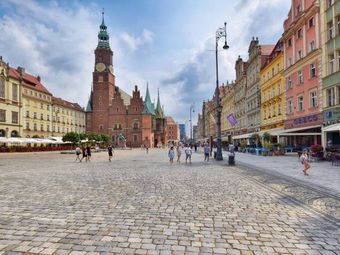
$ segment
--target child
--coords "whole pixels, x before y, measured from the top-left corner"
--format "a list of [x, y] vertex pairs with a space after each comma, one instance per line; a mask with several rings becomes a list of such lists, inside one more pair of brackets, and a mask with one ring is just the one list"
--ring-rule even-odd
[[189, 158], [189, 162], [191, 165], [191, 160], [192, 150], [190, 146], [188, 145], [187, 144], [185, 149], [186, 159], [186, 164]]
[[304, 150], [300, 158], [301, 163], [304, 165], [304, 169], [303, 171], [304, 175], [308, 175], [307, 171], [310, 169], [310, 164], [308, 162], [308, 155], [306, 150]]
[[76, 157], [75, 161], [77, 162], [78, 159], [80, 163], [81, 159], [80, 158], [81, 150], [78, 145], [75, 150], [76, 154]]
[[82, 154], [83, 154], [81, 159], [80, 162], [85, 158], [85, 162], [87, 162], [87, 151], [85, 147], [82, 147]]
[[174, 147], [172, 146], [169, 151], [168, 154], [170, 160], [170, 164], [173, 164], [173, 160], [175, 156], [175, 154]]

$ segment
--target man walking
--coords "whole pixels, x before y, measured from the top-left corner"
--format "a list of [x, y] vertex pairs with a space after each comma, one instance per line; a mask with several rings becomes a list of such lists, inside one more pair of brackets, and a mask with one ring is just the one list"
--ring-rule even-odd
[[188, 163], [188, 158], [189, 160], [190, 165], [191, 163], [191, 159], [192, 151], [191, 147], [187, 144], [185, 149], [186, 159], [186, 163]]

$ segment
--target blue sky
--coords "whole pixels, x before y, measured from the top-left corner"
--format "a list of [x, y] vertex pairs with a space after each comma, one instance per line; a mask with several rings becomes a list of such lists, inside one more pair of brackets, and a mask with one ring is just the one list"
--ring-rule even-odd
[[105, 19], [110, 35], [110, 44], [114, 54], [114, 66], [116, 77], [116, 85], [130, 93], [136, 83], [144, 96], [148, 80], [153, 100], [156, 99], [157, 88], [160, 88], [161, 101], [164, 105], [166, 114], [171, 115], [180, 123], [185, 123], [189, 118], [190, 104], [195, 103], [196, 113], [201, 110], [201, 103], [213, 95], [215, 83], [215, 74], [214, 35], [217, 28], [223, 25], [224, 21], [228, 22], [227, 27], [229, 50], [219, 52], [220, 64], [220, 83], [234, 79], [234, 64], [238, 54], [246, 59], [248, 47], [252, 36], [259, 37], [262, 44], [275, 44], [283, 32], [282, 25], [290, 7], [290, 0], [162, 0], [68, 1], [6, 0], [0, 2], [0, 53], [11, 66], [24, 66], [28, 72], [41, 76], [45, 84], [54, 95], [85, 105], [90, 91], [94, 59], [94, 50], [97, 44], [97, 35], [101, 19], [101, 9], [105, 9]]

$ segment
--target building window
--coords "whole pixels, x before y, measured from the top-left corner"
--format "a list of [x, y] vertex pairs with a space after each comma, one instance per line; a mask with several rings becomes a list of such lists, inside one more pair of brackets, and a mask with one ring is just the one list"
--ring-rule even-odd
[[337, 34], [340, 34], [340, 14], [337, 18]]
[[30, 118], [29, 117], [29, 111], [26, 111], [26, 117]]
[[317, 93], [316, 91], [312, 91], [311, 93], [310, 91], [310, 107], [317, 107]]
[[34, 123], [34, 131], [37, 131], [37, 125], [38, 124]]
[[302, 8], [300, 4], [299, 5], [298, 4], [296, 8], [297, 12], [297, 15], [301, 13], [302, 12]]
[[327, 8], [331, 7], [333, 5], [334, 1], [335, 0], [327, 0]]
[[304, 104], [303, 106], [304, 102], [304, 98], [302, 94], [301, 96], [298, 97], [298, 111], [300, 111], [300, 112], [304, 110]]
[[18, 123], [18, 112], [16, 112], [12, 111], [12, 123]]
[[44, 109], [43, 104], [42, 102], [41, 105], [41, 109]]
[[309, 45], [310, 51], [310, 52], [314, 50], [315, 50], [315, 41], [311, 41]]
[[288, 61], [288, 65], [291, 66], [292, 66], [293, 62], [292, 64], [292, 58], [289, 58]]
[[50, 119], [50, 115], [47, 115], [47, 121], [51, 120]]
[[302, 52], [302, 50], [298, 50], [298, 55], [297, 53], [298, 57], [298, 61], [299, 60], [303, 57]]
[[138, 141], [138, 136], [136, 135], [132, 136], [135, 138], [133, 138], [135, 143], [136, 142]]
[[43, 113], [41, 113], [41, 117], [40, 115], [41, 120], [43, 120]]
[[280, 64], [277, 64], [277, 73], [281, 72], [280, 71]]
[[2, 78], [0, 78], [0, 96], [1, 98], [5, 98], [5, 80]]
[[313, 64], [310, 64], [310, 78], [312, 78], [316, 77], [316, 70], [315, 63], [311, 63]]
[[0, 109], [0, 122], [6, 122], [6, 110]]
[[314, 17], [311, 17], [309, 20], [308, 24], [309, 28], [313, 27], [314, 25]]
[[279, 102], [278, 107], [278, 115], [281, 115], [281, 104]]
[[133, 125], [133, 129], [138, 129], [139, 127], [138, 128], [138, 123], [134, 123]]
[[300, 38], [302, 38], [302, 29], [299, 29], [297, 33], [298, 40]]
[[34, 113], [34, 119], [38, 118], [37, 117], [37, 113], [35, 111]]
[[288, 40], [288, 47], [291, 47], [292, 45], [292, 39], [290, 37]]
[[30, 126], [29, 122], [26, 122], [26, 130], [30, 130]]
[[43, 130], [44, 132], [44, 127], [42, 123], [40, 128], [42, 132]]
[[334, 54], [331, 54], [328, 56], [329, 60], [329, 74], [330, 74], [334, 73], [335, 69], [335, 61]]
[[18, 101], [18, 85], [16, 84], [12, 84], [12, 100], [14, 101]]
[[329, 38], [327, 39], [332, 39], [334, 35], [334, 29], [333, 20], [331, 20], [331, 21], [327, 23], [328, 31]]
[[116, 108], [116, 112], [118, 113], [119, 112], [119, 108]]
[[327, 104], [328, 107], [335, 105], [335, 94], [334, 87], [331, 88], [326, 90]]
[[303, 75], [302, 70], [299, 70], [298, 73], [298, 84], [302, 84], [303, 82]]
[[278, 95], [281, 94], [281, 86], [279, 82], [278, 87]]
[[49, 133], [50, 129], [50, 126], [48, 124], [47, 126], [47, 130]]

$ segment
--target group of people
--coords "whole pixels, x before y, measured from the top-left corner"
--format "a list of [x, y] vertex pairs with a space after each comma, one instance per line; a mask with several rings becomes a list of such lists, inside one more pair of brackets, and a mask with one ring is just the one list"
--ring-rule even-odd
[[[78, 162], [76, 161], [82, 162], [82, 160], [86, 160], [84, 161], [87, 162], [91, 160], [91, 147], [89, 146], [85, 147], [83, 146], [82, 148], [78, 147], [77, 146], [75, 151], [76, 153], [76, 157], [75, 161]], [[82, 158], [80, 158], [80, 155], [82, 155]]]
[[171, 145], [169, 151], [168, 150], [168, 155], [170, 162], [170, 164], [173, 164], [174, 159], [177, 152], [177, 163], [180, 163], [181, 161], [181, 157], [183, 149], [186, 157], [186, 163], [192, 164], [191, 158], [192, 154], [192, 150], [190, 146], [188, 144], [184, 146], [182, 144], [178, 144], [176, 147], [176, 153], [175, 150], [175, 146]]

